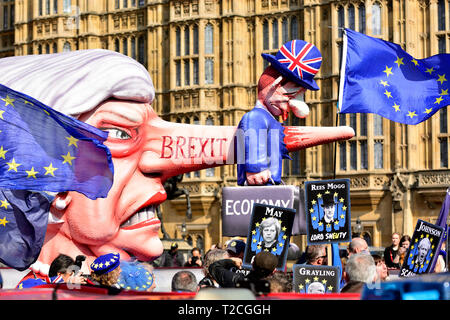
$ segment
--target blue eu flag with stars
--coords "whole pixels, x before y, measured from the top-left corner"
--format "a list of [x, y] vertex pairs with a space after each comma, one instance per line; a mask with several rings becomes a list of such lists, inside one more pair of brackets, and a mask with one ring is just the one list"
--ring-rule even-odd
[[85, 123], [65, 115], [24, 94], [0, 85], [0, 188], [42, 191], [60, 192], [65, 191], [77, 191], [92, 199], [100, 197], [106, 197], [113, 183], [113, 166], [110, 151], [103, 143], [107, 138], [107, 133]]
[[416, 59], [403, 50], [399, 45], [386, 41], [368, 36], [349, 29], [345, 29], [340, 82], [339, 103], [340, 113], [374, 113], [396, 122], [414, 125], [425, 121], [440, 109], [450, 104], [449, 92], [450, 66], [450, 54], [439, 54], [423, 59]]

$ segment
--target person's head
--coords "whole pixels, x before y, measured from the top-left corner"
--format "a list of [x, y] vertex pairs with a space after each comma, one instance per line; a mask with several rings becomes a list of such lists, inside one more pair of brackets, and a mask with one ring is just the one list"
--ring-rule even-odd
[[327, 264], [327, 260], [326, 245], [322, 244], [318, 244], [320, 245], [311, 245], [307, 246], [306, 251], [306, 263], [312, 265], [325, 265]]
[[421, 264], [424, 262], [429, 250], [430, 250], [431, 246], [431, 243], [429, 239], [427, 238], [422, 238], [424, 239], [420, 240], [417, 246], [418, 250], [418, 254], [417, 261], [420, 265]]
[[346, 276], [348, 281], [355, 281], [367, 283], [372, 283], [376, 281], [377, 275], [376, 266], [374, 260], [371, 255], [363, 253], [357, 253], [350, 256], [347, 262], [345, 272], [346, 270]]
[[135, 262], [121, 261], [120, 266], [121, 271], [118, 283], [120, 287], [127, 290], [146, 291], [152, 291], [156, 286], [154, 275], [150, 268], [140, 263]]
[[277, 241], [277, 239], [281, 229], [281, 226], [279, 220], [273, 217], [271, 217], [266, 219], [261, 222], [259, 227], [260, 231], [260, 233], [266, 245], [270, 245]]
[[276, 272], [263, 279], [268, 281], [270, 285], [270, 291], [271, 293], [292, 292], [292, 282], [289, 278], [286, 273], [280, 272]]
[[276, 271], [276, 268], [278, 264], [278, 258], [274, 255], [268, 252], [261, 251], [255, 255], [252, 264], [252, 270], [254, 274], [255, 274], [261, 279], [270, 275]]
[[101, 285], [110, 286], [116, 284], [119, 280], [120, 275], [121, 271], [120, 262], [120, 253], [110, 253], [108, 254], [102, 255], [97, 258], [91, 263], [90, 267], [92, 271], [91, 276], [94, 280], [99, 282]]
[[201, 258], [201, 250], [199, 248], [195, 247], [192, 250], [191, 248], [191, 253], [192, 257], [196, 257]]
[[195, 276], [192, 272], [187, 270], [182, 270], [184, 271], [179, 271], [175, 273], [172, 279], [171, 290], [174, 292], [196, 292], [197, 290], [197, 280]]
[[392, 235], [391, 242], [392, 240], [392, 244], [394, 247], [398, 247], [400, 242], [400, 234], [396, 232], [395, 231]]
[[73, 274], [78, 272], [81, 269], [82, 263], [86, 258], [84, 255], [77, 256], [75, 260], [68, 256], [64, 254], [59, 254], [52, 262], [50, 266], [48, 276], [51, 278], [58, 276], [62, 276], [64, 282], [68, 282], [68, 280]]
[[218, 248], [214, 249], [211, 249], [207, 252], [206, 253], [204, 257], [203, 269], [203, 273], [204, 273], [206, 277], [211, 277], [210, 273], [209, 272], [209, 266], [216, 261], [229, 258], [229, 255], [227, 251], [222, 249], [216, 249]]
[[227, 248], [227, 250], [230, 257], [237, 257], [242, 259], [245, 251], [245, 247], [246, 245], [244, 241], [240, 240], [232, 240], [228, 243]]
[[258, 85], [258, 100], [265, 105], [274, 116], [283, 115], [283, 120], [286, 120], [289, 110], [292, 110], [296, 117], [305, 118], [309, 113], [309, 109], [304, 100], [304, 94], [307, 89], [314, 90], [319, 89], [313, 78], [318, 71], [322, 62], [322, 58], [320, 52], [314, 45], [302, 40], [291, 40], [282, 46], [275, 56], [268, 54], [262, 54], [263, 58], [272, 64], [262, 73]]
[[374, 259], [375, 267], [376, 265], [377, 276], [380, 281], [382, 281], [386, 280], [389, 275], [387, 267], [383, 258], [379, 255], [374, 254], [372, 257]]
[[352, 238], [352, 240], [349, 245], [348, 250], [348, 255], [351, 255], [357, 253], [361, 253], [361, 252], [365, 253], [369, 253], [368, 246], [367, 242], [363, 239], [359, 237], [354, 237], [356, 238]]
[[411, 241], [411, 237], [408, 235], [403, 235], [401, 238], [399, 243], [400, 247], [405, 248], [403, 249], [408, 249], [410, 245]]
[[320, 282], [316, 282], [318, 281], [314, 282], [313, 282], [308, 286], [307, 293], [318, 294], [324, 294], [325, 292], [325, 286]]
[[336, 201], [335, 203], [334, 195], [331, 193], [327, 193], [322, 196], [322, 208], [324, 212], [324, 218], [327, 223], [334, 219], [335, 209]]
[[171, 245], [170, 250], [171, 253], [174, 253], [178, 251], [178, 244], [175, 242], [174, 241]]

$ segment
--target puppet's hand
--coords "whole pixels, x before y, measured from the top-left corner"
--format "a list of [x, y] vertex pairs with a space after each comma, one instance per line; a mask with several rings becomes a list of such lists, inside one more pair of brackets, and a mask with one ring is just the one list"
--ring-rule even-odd
[[250, 185], [266, 185], [269, 180], [271, 176], [270, 170], [267, 169], [263, 171], [258, 173], [253, 173], [247, 172], [246, 175], [247, 179], [247, 183]]

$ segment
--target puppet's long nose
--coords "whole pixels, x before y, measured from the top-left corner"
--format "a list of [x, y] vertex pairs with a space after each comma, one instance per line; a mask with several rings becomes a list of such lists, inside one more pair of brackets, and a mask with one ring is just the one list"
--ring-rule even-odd
[[[157, 166], [167, 177], [193, 171], [230, 164], [235, 164], [240, 158], [239, 153], [241, 149], [242, 136], [236, 126], [211, 126], [182, 124], [169, 122], [158, 119], [152, 123], [152, 137], [151, 141], [153, 153], [157, 155], [158, 159], [152, 158], [152, 167]], [[286, 127], [284, 141], [289, 152], [336, 141], [349, 139], [353, 137], [355, 133], [351, 127]], [[264, 141], [259, 138], [258, 143]]]

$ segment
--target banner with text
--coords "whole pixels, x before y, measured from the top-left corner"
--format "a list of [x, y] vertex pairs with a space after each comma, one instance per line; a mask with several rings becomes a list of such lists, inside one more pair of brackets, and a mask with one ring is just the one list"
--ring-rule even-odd
[[295, 292], [300, 293], [320, 294], [329, 293], [339, 293], [339, 276], [340, 272], [338, 267], [328, 266], [293, 264], [293, 288]]
[[287, 208], [254, 203], [250, 224], [247, 230], [247, 241], [244, 254], [243, 265], [251, 268], [253, 257], [260, 252], [264, 251], [275, 255], [278, 259], [277, 270], [284, 270], [286, 261], [295, 213], [295, 210]]
[[296, 186], [286, 185], [280, 186], [253, 186], [223, 187], [222, 192], [222, 235], [232, 237], [237, 236], [246, 237], [251, 218], [253, 204], [258, 203], [288, 208], [296, 210], [292, 231], [292, 235], [306, 234], [306, 223], [304, 203], [304, 191]]
[[337, 179], [333, 180], [305, 181], [305, 203], [307, 228], [307, 244], [336, 243], [351, 241], [351, 225], [350, 202], [350, 179]]
[[421, 274], [428, 273], [435, 259], [437, 259], [440, 249], [440, 245], [442, 238], [444, 235], [444, 228], [419, 219], [415, 228], [410, 245], [406, 254], [401, 268], [399, 274], [400, 277], [409, 277]]

